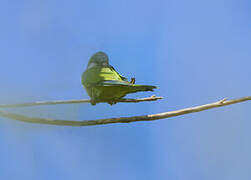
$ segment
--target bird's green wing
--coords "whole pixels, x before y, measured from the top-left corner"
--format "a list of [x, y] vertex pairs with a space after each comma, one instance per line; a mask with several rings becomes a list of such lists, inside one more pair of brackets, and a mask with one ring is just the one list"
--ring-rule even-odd
[[101, 81], [96, 85], [99, 86], [128, 86], [132, 85], [132, 84], [126, 81], [112, 80], [104, 80], [106, 81]]
[[91, 86], [100, 85], [101, 82], [110, 81], [116, 81], [121, 82], [119, 81], [126, 82], [122, 78], [114, 69], [115, 68], [107, 67], [93, 67], [95, 68], [88, 69], [83, 73], [82, 78], [82, 84], [85, 86]]
[[117, 73], [117, 76], [118, 74], [123, 81], [127, 81], [128, 83], [128, 79], [125, 77], [121, 75], [117, 72], [113, 66], [110, 66], [111, 70], [112, 70]]
[[129, 82], [122, 79], [121, 75], [114, 70], [114, 68], [106, 67], [94, 67], [89, 69], [88, 69], [83, 73], [82, 78], [82, 83], [84, 86], [88, 94], [91, 98], [91, 102], [94, 106], [96, 103], [96, 101], [113, 101], [113, 100], [122, 98], [126, 95], [130, 93], [133, 93], [141, 91], [153, 91], [153, 89], [157, 87], [153, 86], [143, 85], [137, 85]]

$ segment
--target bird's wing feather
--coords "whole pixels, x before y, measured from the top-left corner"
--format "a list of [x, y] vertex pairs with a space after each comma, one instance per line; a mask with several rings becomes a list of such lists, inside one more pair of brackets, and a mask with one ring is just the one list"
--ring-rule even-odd
[[[82, 84], [86, 86], [102, 85], [102, 82], [108, 81], [106, 84], [110, 84], [108, 82], [111, 81], [113, 81], [113, 85], [114, 84], [119, 84], [120, 80], [121, 82], [121, 83], [125, 82], [126, 83], [128, 81], [124, 81], [122, 77], [113, 69], [115, 68], [109, 67], [95, 67], [97, 68], [92, 68], [85, 71], [82, 76]], [[115, 82], [116, 80], [116, 83]], [[111, 85], [111, 82], [110, 83]]]
[[116, 71], [114, 67], [110, 65], [111, 70], [113, 70], [123, 81], [127, 81], [129, 80], [125, 77], [121, 75]]
[[95, 86], [131, 86], [132, 84], [126, 81], [112, 80], [104, 80], [106, 81], [102, 81], [96, 84]]

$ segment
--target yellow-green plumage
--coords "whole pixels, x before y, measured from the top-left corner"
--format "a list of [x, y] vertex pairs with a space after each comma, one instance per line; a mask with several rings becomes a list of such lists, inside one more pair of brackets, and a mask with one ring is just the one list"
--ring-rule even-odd
[[[98, 55], [102, 54], [102, 52], [98, 52], [92, 56], [88, 65], [89, 68], [83, 73], [82, 78], [82, 83], [84, 86], [88, 94], [91, 98], [92, 100], [92, 104], [95, 105], [97, 101], [104, 101], [113, 104], [116, 100], [121, 98], [130, 93], [134, 93], [140, 91], [154, 91], [152, 90], [157, 87], [153, 86], [141, 85], [136, 85], [129, 82], [128, 81], [125, 77], [121, 76], [118, 72], [116, 72], [114, 68], [108, 64], [108, 56], [107, 58], [107, 62], [103, 61], [101, 62], [100, 58]], [[96, 63], [96, 65], [92, 67], [91, 67], [90, 63]], [[107, 63], [103, 66], [102, 63]], [[107, 55], [105, 54], [103, 53], [103, 55]]]

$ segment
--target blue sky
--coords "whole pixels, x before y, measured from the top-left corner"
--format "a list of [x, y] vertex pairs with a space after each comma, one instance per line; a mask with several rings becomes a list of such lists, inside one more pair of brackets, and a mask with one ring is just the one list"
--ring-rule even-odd
[[[156, 102], [148, 102], [133, 104], [117, 104], [113, 106], [102, 104], [92, 106], [88, 104], [37, 107], [8, 110], [31, 116], [46, 117], [61, 119], [84, 120], [111, 117], [139, 115], [162, 112], [216, 101], [225, 97], [233, 98], [250, 95], [251, 89], [250, 77], [251, 57], [250, 45], [251, 39], [251, 3], [247, 0], [214, 0], [208, 1], [190, 0], [120, 1], [74, 0], [70, 1], [58, 0], [31, 1], [31, 0], [11, 1], [3, 0], [0, 4], [1, 29], [0, 34], [1, 61], [0, 72], [0, 103], [14, 103], [41, 100], [89, 98], [81, 85], [81, 74], [85, 69], [89, 58], [94, 52], [102, 50], [109, 55], [111, 64], [126, 77], [136, 77], [136, 83], [160, 86], [154, 94], [164, 96], [166, 99]], [[0, 118], [0, 179], [107, 179], [112, 180], [145, 179], [206, 180], [217, 179], [221, 180], [250, 179], [251, 151], [250, 134], [250, 102], [159, 121], [87, 127], [62, 127], [22, 123]], [[153, 95], [150, 93], [137, 93], [129, 97], [142, 97]]]

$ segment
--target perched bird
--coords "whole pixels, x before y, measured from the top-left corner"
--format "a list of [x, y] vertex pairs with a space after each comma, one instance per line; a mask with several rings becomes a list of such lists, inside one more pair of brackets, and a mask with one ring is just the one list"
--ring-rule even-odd
[[101, 102], [106, 102], [112, 105], [116, 103], [116, 101], [122, 98], [128, 94], [137, 92], [142, 91], [152, 91], [157, 86], [139, 85], [134, 84], [136, 79], [133, 77], [129, 83], [128, 79], [122, 76], [109, 64], [109, 60], [107, 55], [103, 52], [98, 52], [91, 56], [86, 71], [82, 75], [82, 83], [91, 99], [91, 104], [94, 105], [98, 102], [103, 101]]

